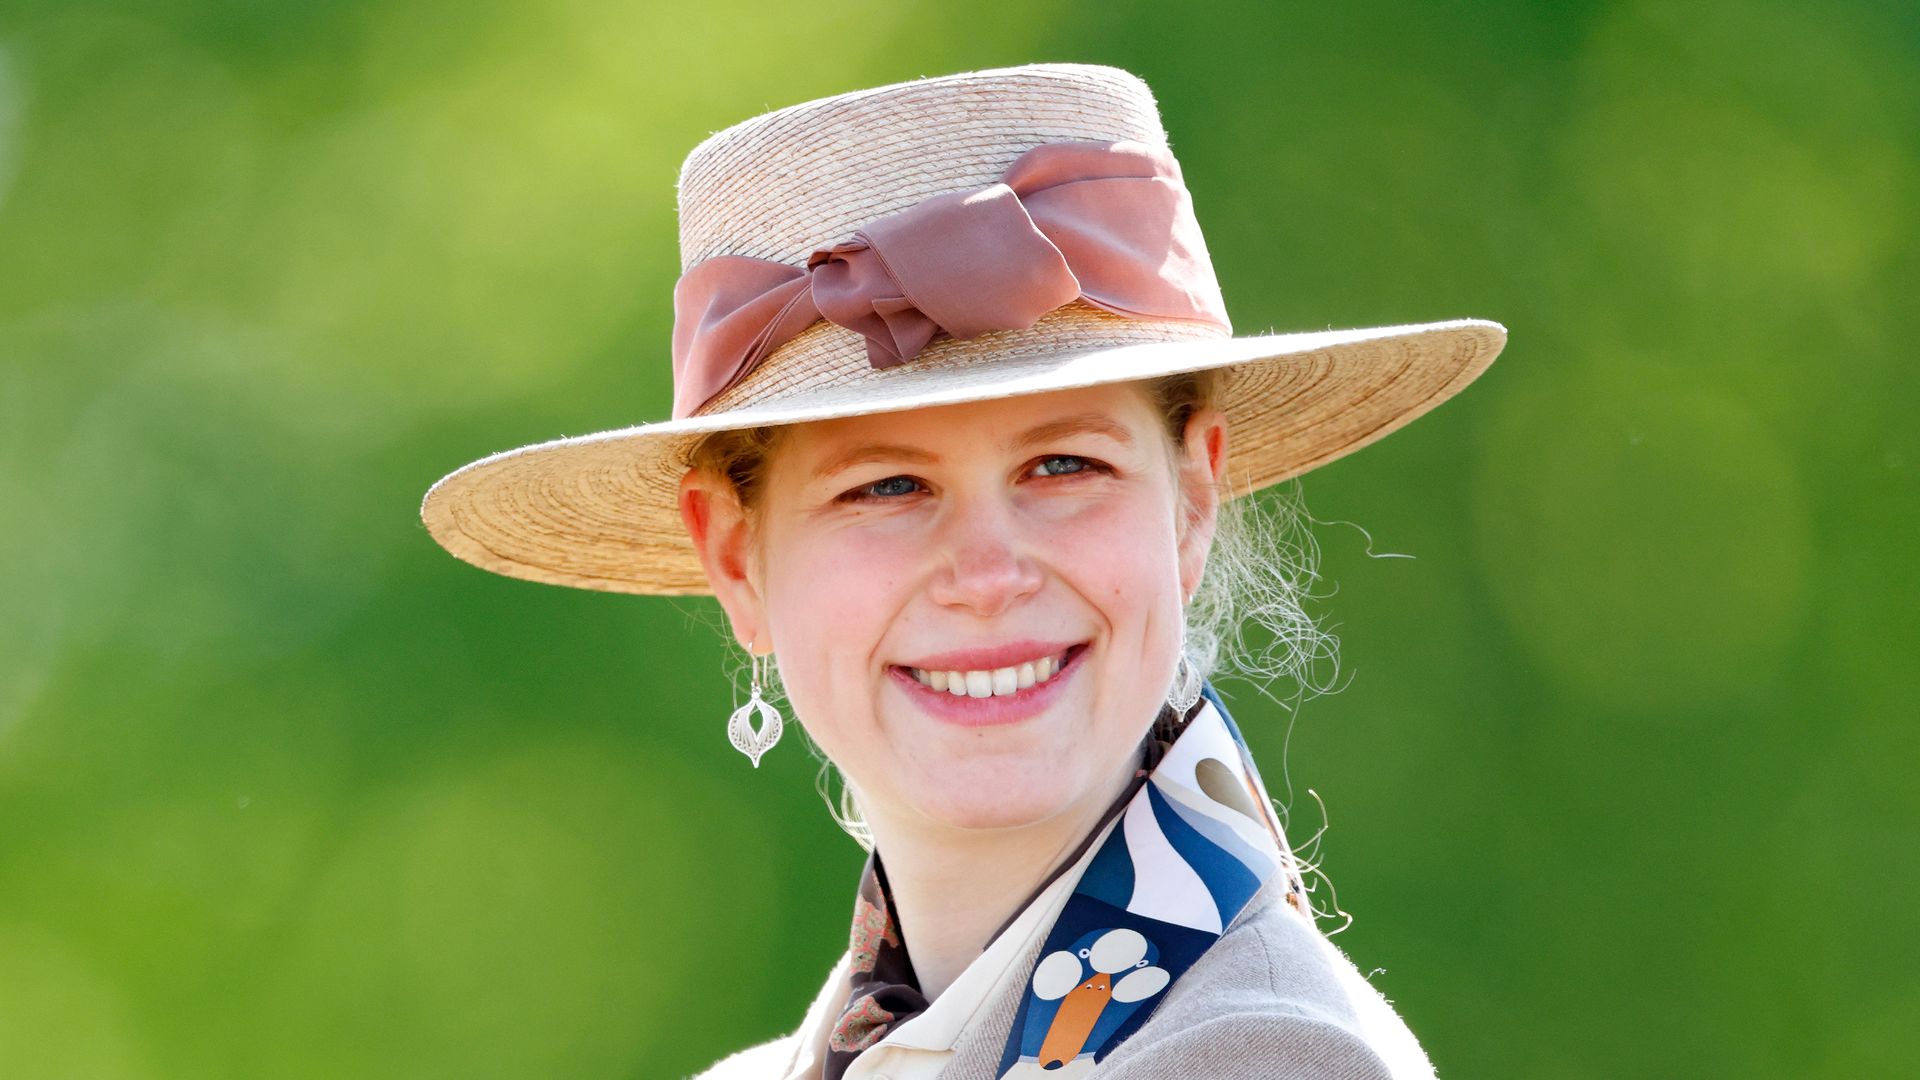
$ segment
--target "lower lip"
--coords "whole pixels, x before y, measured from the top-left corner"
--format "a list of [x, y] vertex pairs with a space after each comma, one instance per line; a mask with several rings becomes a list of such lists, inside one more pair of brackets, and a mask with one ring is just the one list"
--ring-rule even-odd
[[963, 727], [983, 727], [1020, 723], [1046, 710], [1064, 691], [1064, 685], [1077, 671], [1087, 646], [1077, 645], [1067, 651], [1063, 667], [1044, 683], [1039, 683], [1010, 695], [994, 695], [983, 698], [956, 695], [921, 684], [907, 669], [897, 666], [890, 668], [890, 674], [914, 702], [937, 720]]

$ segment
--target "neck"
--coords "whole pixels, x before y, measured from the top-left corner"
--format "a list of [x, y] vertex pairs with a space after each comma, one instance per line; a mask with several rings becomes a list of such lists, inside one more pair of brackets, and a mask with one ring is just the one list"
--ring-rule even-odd
[[869, 814], [867, 820], [884, 863], [887, 881], [920, 990], [929, 1001], [937, 998], [988, 945], [996, 932], [1090, 832], [1135, 776], [1138, 757], [1128, 756], [1122, 771], [1083, 800], [1050, 819], [1023, 826], [982, 830], [956, 828], [905, 815]]

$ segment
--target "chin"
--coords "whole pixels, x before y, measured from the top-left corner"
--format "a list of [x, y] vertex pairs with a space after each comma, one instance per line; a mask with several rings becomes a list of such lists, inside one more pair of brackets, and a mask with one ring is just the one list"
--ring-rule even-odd
[[1050, 819], [1068, 810], [1081, 785], [1060, 774], [1058, 769], [1048, 769], [1035, 776], [1024, 775], [1026, 770], [1001, 768], [990, 777], [970, 777], [962, 773], [949, 774], [921, 786], [915, 800], [921, 813], [930, 819], [960, 829], [993, 829], [1022, 827]]
[[984, 830], [1018, 828], [1034, 824], [1057, 815], [1065, 807], [1056, 801], [1046, 802], [1035, 800], [1026, 804], [988, 801], [969, 796], [961, 796], [950, 803], [924, 807], [923, 811], [931, 818], [955, 829]]

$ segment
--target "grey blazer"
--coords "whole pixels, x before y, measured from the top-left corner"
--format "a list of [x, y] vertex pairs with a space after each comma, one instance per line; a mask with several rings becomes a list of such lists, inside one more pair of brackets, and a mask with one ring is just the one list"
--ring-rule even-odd
[[[1284, 903], [1285, 877], [1277, 874], [1249, 902], [1218, 941], [1168, 990], [1167, 996], [1140, 1030], [1120, 1045], [1091, 1074], [1103, 1080], [1433, 1080], [1434, 1071], [1421, 1045], [1388, 1003], [1338, 947]], [[1005, 1040], [1027, 981], [1013, 978], [991, 1005], [992, 1017], [958, 1042], [939, 1080], [994, 1080]], [[783, 1077], [794, 1055], [794, 1035], [733, 1055], [703, 1074], [703, 1080]], [[1037, 940], [1018, 970], [1030, 971], [1044, 943]]]

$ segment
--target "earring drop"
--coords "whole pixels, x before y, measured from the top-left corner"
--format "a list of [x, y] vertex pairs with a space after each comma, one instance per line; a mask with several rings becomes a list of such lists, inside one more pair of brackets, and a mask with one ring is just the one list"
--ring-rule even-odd
[[[733, 712], [727, 726], [729, 740], [735, 748], [750, 758], [756, 770], [762, 756], [777, 743], [782, 733], [783, 721], [780, 712], [762, 697], [762, 686], [765, 658], [752, 654], [750, 642], [749, 648], [750, 670], [750, 699]], [[753, 723], [756, 717], [760, 723], [757, 731]]]

